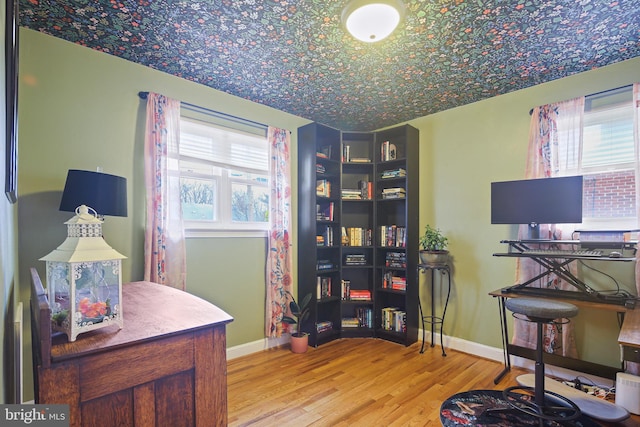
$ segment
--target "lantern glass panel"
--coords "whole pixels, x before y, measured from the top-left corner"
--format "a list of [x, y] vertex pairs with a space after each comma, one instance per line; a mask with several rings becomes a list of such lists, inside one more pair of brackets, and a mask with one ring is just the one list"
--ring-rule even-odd
[[118, 315], [119, 303], [120, 260], [115, 260], [78, 263], [73, 264], [73, 270], [75, 286], [75, 322], [85, 326], [88, 322], [98, 323]]
[[53, 302], [52, 307], [52, 317], [55, 322], [57, 320], [62, 321], [67, 316], [70, 306], [69, 302], [71, 298], [70, 269], [70, 264], [62, 262], [47, 262], [48, 277], [47, 281], [49, 288], [49, 292], [50, 298]]

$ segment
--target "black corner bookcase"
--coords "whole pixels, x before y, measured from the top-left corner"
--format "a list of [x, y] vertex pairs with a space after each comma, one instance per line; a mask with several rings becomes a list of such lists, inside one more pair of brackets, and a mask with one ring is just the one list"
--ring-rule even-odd
[[377, 132], [360, 132], [342, 131], [317, 123], [312, 123], [298, 129], [298, 298], [311, 292], [311, 315], [301, 326], [303, 331], [309, 332], [309, 345], [317, 346], [337, 338], [362, 337], [377, 337], [406, 345], [416, 342], [418, 334], [418, 293], [417, 270], [418, 259], [419, 157], [419, 131], [408, 124]]

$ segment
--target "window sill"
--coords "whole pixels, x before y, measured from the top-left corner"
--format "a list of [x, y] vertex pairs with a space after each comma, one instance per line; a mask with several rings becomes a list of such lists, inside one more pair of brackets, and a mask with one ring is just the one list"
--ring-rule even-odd
[[185, 229], [185, 238], [189, 239], [194, 238], [267, 238], [268, 230], [217, 230], [189, 229]]

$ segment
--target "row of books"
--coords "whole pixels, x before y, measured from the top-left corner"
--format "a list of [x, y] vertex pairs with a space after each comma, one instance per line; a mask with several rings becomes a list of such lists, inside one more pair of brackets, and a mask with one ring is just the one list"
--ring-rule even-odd
[[322, 180], [316, 180], [316, 194], [317, 196], [326, 197], [331, 197], [331, 183], [329, 180], [325, 179], [320, 179]]
[[386, 307], [382, 309], [382, 322], [381, 326], [383, 330], [399, 332], [406, 333], [406, 312], [399, 309], [395, 307]]
[[407, 284], [406, 281], [406, 277], [397, 276], [392, 272], [385, 272], [383, 275], [382, 288], [395, 290], [402, 291], [406, 291]]
[[373, 197], [373, 182], [363, 180], [359, 180], [357, 184], [359, 186], [356, 188], [343, 188], [341, 191], [341, 195], [342, 199], [347, 200], [371, 200]]
[[317, 299], [320, 299], [330, 297], [332, 293], [331, 291], [332, 277], [317, 276]]
[[342, 227], [342, 242], [344, 246], [372, 246], [373, 242], [372, 229], [368, 229], [359, 227]]
[[342, 149], [342, 162], [363, 163], [370, 163], [371, 159], [367, 157], [353, 157], [351, 151], [351, 146], [347, 144], [343, 144]]
[[348, 317], [342, 318], [342, 328], [361, 328], [359, 327], [373, 328], [373, 316], [372, 309], [368, 307], [357, 307], [355, 310], [355, 317]]
[[381, 161], [386, 161], [395, 160], [397, 157], [397, 147], [389, 141], [384, 141], [381, 145], [381, 151], [380, 155]]
[[349, 266], [367, 265], [367, 260], [365, 254], [347, 254], [344, 258], [344, 265]]
[[316, 220], [334, 221], [334, 202], [329, 202], [327, 203], [316, 204]]
[[341, 282], [341, 300], [371, 301], [371, 291], [369, 290], [351, 289], [351, 285], [350, 280], [343, 279]]
[[388, 247], [406, 247], [406, 227], [402, 226], [392, 225], [381, 225], [380, 228], [380, 234], [381, 238], [380, 245]]
[[385, 256], [385, 266], [391, 268], [406, 268], [407, 265], [406, 254], [405, 252], [387, 252]]
[[383, 200], [390, 199], [402, 199], [406, 198], [406, 191], [404, 188], [400, 187], [393, 187], [389, 188], [384, 188], [381, 195]]
[[316, 240], [317, 246], [333, 246], [334, 242], [333, 241], [333, 227], [329, 225], [327, 225], [322, 232], [322, 234], [317, 234], [316, 236]]
[[392, 169], [383, 171], [381, 174], [381, 179], [386, 179], [395, 178], [406, 177], [406, 170], [402, 168], [395, 168], [397, 169]]
[[371, 301], [371, 291], [369, 290], [354, 289], [350, 289], [347, 295], [347, 300], [356, 301]]

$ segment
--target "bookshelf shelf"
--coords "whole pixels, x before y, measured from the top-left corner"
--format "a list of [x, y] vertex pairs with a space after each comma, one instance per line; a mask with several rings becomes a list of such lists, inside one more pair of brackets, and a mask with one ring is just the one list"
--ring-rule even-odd
[[[302, 330], [310, 333], [309, 342], [313, 347], [340, 337], [378, 337], [406, 345], [417, 341], [418, 321], [418, 286], [415, 274], [418, 258], [418, 157], [419, 142], [417, 129], [407, 125], [376, 132], [354, 132], [340, 131], [314, 122], [298, 129], [298, 251], [298, 295], [311, 292], [317, 297], [321, 291], [322, 299], [312, 299], [311, 315]], [[387, 330], [389, 319], [399, 331]]]

